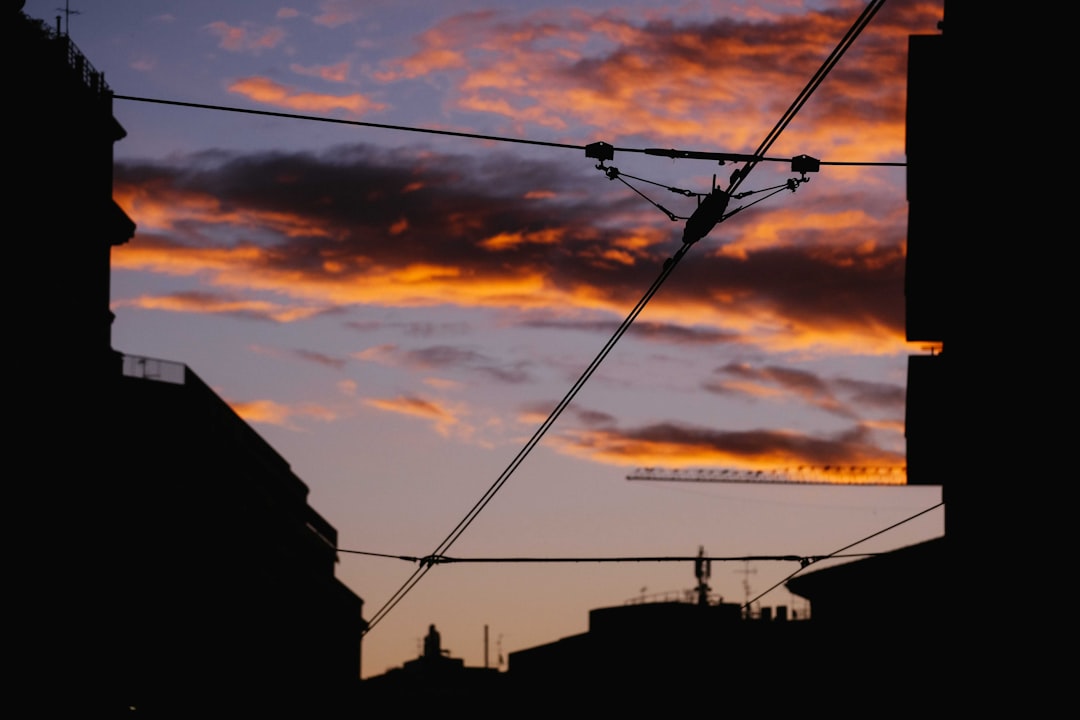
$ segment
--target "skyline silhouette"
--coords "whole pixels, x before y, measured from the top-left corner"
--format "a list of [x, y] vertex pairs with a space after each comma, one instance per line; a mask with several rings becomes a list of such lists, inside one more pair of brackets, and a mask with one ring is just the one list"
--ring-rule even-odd
[[[629, 189], [604, 177], [582, 153], [342, 128], [116, 101], [112, 110], [128, 135], [117, 144], [112, 194], [137, 227], [133, 239], [112, 252], [113, 347], [124, 353], [187, 364], [276, 449], [311, 488], [311, 503], [338, 531], [340, 548], [423, 557], [481, 494], [594, 354], [681, 241], [682, 228]], [[626, 483], [627, 470], [642, 465], [903, 464], [904, 372], [911, 346], [903, 339], [904, 168], [824, 167], [796, 192], [786, 192], [718, 226], [701, 240], [557, 425], [454, 551], [461, 555], [685, 555], [702, 545], [713, 555], [824, 554], [939, 502], [938, 488], [679, 488]], [[360, 14], [350, 22], [269, 12], [239, 3], [222, 17], [196, 3], [187, 17], [159, 18], [122, 6], [72, 17], [71, 36], [118, 95], [172, 98], [583, 144], [601, 138], [619, 147], [683, 147], [750, 152], [853, 18], [843, 12], [775, 12], [756, 22], [732, 10], [728, 17], [605, 15], [596, 3], [577, 15], [504, 8], [489, 16], [442, 10], [411, 28], [389, 15]], [[618, 604], [642, 587], [681, 588], [687, 568], [500, 568], [439, 568], [364, 640], [365, 677], [408, 659], [418, 629], [434, 622], [471, 666], [478, 664], [480, 628], [490, 625], [515, 650], [578, 632], [587, 609]], [[940, 3], [885, 7], [784, 135], [773, 154], [868, 162], [903, 161], [904, 55], [909, 34], [935, 32]], [[735, 166], [617, 154], [609, 163], [632, 175], [704, 193]], [[374, 611], [409, 573], [403, 562], [341, 555], [337, 576]], [[682, 58], [681, 72], [640, 78], [634, 99], [615, 93], [633, 59]], [[942, 512], [871, 544], [869, 551], [891, 550], [942, 534]], [[780, 185], [793, 173], [783, 165], [758, 167], [743, 190]], [[565, 94], [591, 88], [590, 101], [568, 106], [537, 81], [545, 76]], [[647, 187], [659, 203], [689, 216], [694, 200]], [[742, 598], [742, 578], [733, 572], [712, 581], [726, 598]], [[786, 61], [771, 68], [738, 55], [754, 47]], [[765, 588], [789, 570], [759, 565], [754, 582]], [[720, 61], [726, 73], [702, 89], [705, 67]], [[568, 58], [526, 68], [561, 45]], [[507, 41], [514, 29], [532, 34], [516, 46]], [[776, 42], [797, 31], [804, 47]], [[686, 46], [691, 37], [723, 55]]]

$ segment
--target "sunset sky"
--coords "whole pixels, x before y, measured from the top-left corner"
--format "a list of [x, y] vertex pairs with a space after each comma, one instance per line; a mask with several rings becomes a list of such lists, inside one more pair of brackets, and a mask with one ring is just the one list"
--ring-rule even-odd
[[[79, 0], [71, 3], [70, 36], [117, 95], [532, 141], [516, 143], [115, 99], [113, 112], [129, 135], [115, 145], [114, 197], [138, 226], [134, 239], [112, 253], [113, 346], [122, 352], [186, 363], [282, 454], [310, 489], [309, 503], [338, 530], [341, 549], [397, 556], [425, 556], [434, 550], [514, 460], [681, 245], [682, 219], [694, 212], [695, 199], [667, 188], [706, 193], [740, 165], [619, 152], [609, 161], [633, 187], [608, 177], [578, 147], [601, 140], [617, 147], [753, 153], [867, 6], [847, 0], [740, 2], [311, 0], [306, 2]], [[903, 280], [907, 209], [903, 166], [825, 165], [794, 192], [767, 193], [798, 175], [786, 163], [764, 162], [743, 181], [728, 210], [753, 203], [694, 246], [563, 414], [447, 554], [459, 558], [693, 556], [701, 546], [712, 557], [828, 554], [941, 502], [939, 487], [780, 486], [627, 481], [638, 467], [776, 469], [830, 465], [903, 466], [906, 357], [931, 349], [904, 342]], [[490, 659], [586, 630], [589, 609], [694, 587], [693, 563], [481, 564], [436, 566], [364, 639], [363, 675], [368, 678], [416, 657], [429, 624], [436, 624], [451, 655], [482, 666], [484, 626], [489, 626]], [[767, 152], [772, 159], [805, 155], [836, 163], [903, 163], [908, 35], [938, 33], [942, 2], [889, 1]], [[416, 567], [396, 558], [342, 552], [336, 574], [376, 613]], [[727, 601], [742, 603], [796, 571], [792, 562], [714, 562], [711, 585]], [[880, 552], [942, 535], [945, 511], [939, 508], [849, 551]], [[56, 27], [58, 0], [27, 0], [23, 12]], [[780, 588], [758, 602], [804, 610], [803, 602]]]

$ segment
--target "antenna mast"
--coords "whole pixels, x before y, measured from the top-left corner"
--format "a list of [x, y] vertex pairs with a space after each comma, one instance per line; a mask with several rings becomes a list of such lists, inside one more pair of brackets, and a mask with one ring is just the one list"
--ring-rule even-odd
[[744, 575], [742, 582], [745, 596], [745, 601], [744, 601], [746, 617], [749, 618], [751, 613], [749, 605], [751, 594], [751, 587], [748, 579], [750, 574], [756, 574], [756, 569], [751, 569], [749, 560], [747, 559], [744, 570], [734, 570]]
[[[65, 16], [65, 29], [63, 33], [66, 36], [70, 36], [70, 16], [74, 14], [81, 14], [80, 10], [70, 10], [70, 0], [65, 0], [65, 7], [62, 11]], [[60, 18], [57, 16], [58, 34], [59, 32]], [[56, 9], [58, 12], [62, 10], [58, 8]]]
[[699, 546], [699, 553], [695, 563], [695, 573], [698, 583], [696, 590], [699, 605], [707, 605], [710, 588], [706, 581], [711, 577], [711, 560], [706, 557], [703, 546]]

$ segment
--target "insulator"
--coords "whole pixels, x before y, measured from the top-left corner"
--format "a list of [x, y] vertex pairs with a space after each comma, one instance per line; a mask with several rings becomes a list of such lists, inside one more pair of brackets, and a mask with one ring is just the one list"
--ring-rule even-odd
[[706, 196], [686, 223], [683, 236], [683, 243], [691, 244], [705, 237], [722, 218], [728, 204], [730, 195], [719, 189], [714, 189], [710, 195]]

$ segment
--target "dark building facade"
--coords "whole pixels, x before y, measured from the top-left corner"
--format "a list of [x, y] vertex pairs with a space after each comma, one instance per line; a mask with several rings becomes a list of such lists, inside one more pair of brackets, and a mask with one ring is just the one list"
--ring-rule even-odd
[[760, 705], [760, 694], [778, 682], [779, 664], [797, 668], [801, 663], [790, 654], [807, 645], [804, 641], [810, 622], [788, 616], [783, 609], [746, 618], [739, 604], [719, 602], [645, 602], [590, 610], [588, 631], [547, 644], [510, 653], [507, 675], [509, 695], [526, 699], [538, 709], [580, 717], [587, 713], [602, 717], [615, 712], [635, 717], [654, 712], [685, 714], [737, 711]]
[[337, 532], [307, 502], [308, 489], [282, 458], [191, 370], [177, 363], [126, 357], [111, 347], [110, 249], [133, 239], [136, 224], [112, 200], [113, 144], [126, 134], [112, 114], [112, 94], [104, 80], [68, 37], [21, 13], [21, 3], [7, 3], [0, 23], [9, 94], [7, 212], [15, 232], [9, 247], [24, 295], [10, 326], [8, 374], [17, 422], [9, 439], [14, 464], [28, 474], [12, 498], [20, 513], [12, 534], [24, 550], [15, 564], [16, 616], [28, 624], [16, 653], [19, 671], [50, 691], [34, 698], [43, 713], [63, 706], [88, 716], [116, 713], [177, 717], [245, 716], [266, 709], [323, 717], [353, 711], [360, 680], [362, 600], [335, 577]]
[[100, 499], [113, 510], [105, 515], [118, 518], [108, 536], [115, 594], [114, 622], [129, 651], [118, 663], [123, 692], [132, 687], [147, 706], [185, 706], [206, 713], [224, 700], [240, 711], [291, 708], [299, 712], [343, 712], [354, 705], [359, 687], [362, 633], [365, 629], [360, 598], [335, 578], [337, 531], [307, 504], [308, 487], [291, 471], [289, 464], [186, 366], [127, 355], [113, 395], [113, 409], [127, 419], [108, 466], [114, 480]]

